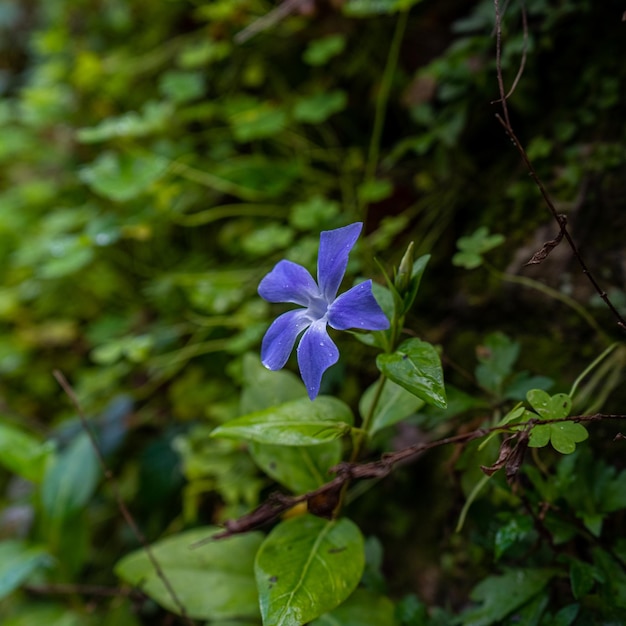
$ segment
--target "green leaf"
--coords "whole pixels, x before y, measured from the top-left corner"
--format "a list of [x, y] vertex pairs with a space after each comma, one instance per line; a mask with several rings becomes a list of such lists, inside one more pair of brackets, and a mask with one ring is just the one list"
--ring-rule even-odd
[[[197, 619], [222, 619], [240, 617], [246, 618], [258, 616], [258, 601], [253, 572], [254, 557], [263, 537], [262, 533], [254, 532], [240, 535], [194, 547], [194, 543], [206, 539], [221, 530], [215, 527], [203, 527], [184, 532], [152, 544], [151, 549], [159, 565], [190, 617]], [[114, 570], [118, 576], [131, 585], [136, 586], [162, 606], [171, 611], [179, 613], [179, 609], [154, 568], [145, 551], [141, 549], [129, 554], [117, 563]]]
[[504, 236], [500, 234], [490, 235], [487, 227], [481, 226], [471, 235], [460, 238], [457, 242], [459, 250], [452, 258], [453, 265], [463, 267], [466, 269], [473, 269], [479, 267], [483, 263], [482, 255], [494, 248], [502, 244], [505, 240]]
[[119, 154], [108, 151], [103, 153], [90, 165], [83, 168], [80, 172], [80, 179], [86, 183], [97, 193], [107, 198], [120, 202], [129, 200], [138, 196], [165, 173], [168, 165], [167, 160], [157, 155], [135, 156], [128, 154]]
[[0, 423], [0, 464], [10, 471], [28, 480], [38, 483], [42, 481], [46, 466], [54, 450], [54, 445], [50, 442], [42, 443], [30, 434], [7, 424]]
[[496, 533], [494, 545], [494, 558], [496, 561], [513, 545], [526, 538], [533, 529], [533, 522], [531, 518], [527, 516], [518, 516], [513, 517], [504, 525], [499, 528]]
[[537, 569], [516, 569], [499, 576], [490, 576], [478, 584], [471, 593], [472, 600], [482, 603], [480, 607], [471, 609], [463, 614], [463, 626], [489, 626], [501, 620], [523, 605], [543, 590], [546, 585], [555, 574], [553, 570]]
[[314, 195], [314, 196], [302, 202], [297, 203], [292, 206], [290, 211], [289, 220], [291, 225], [300, 230], [307, 231], [321, 230], [340, 213], [340, 204], [334, 200], [331, 200], [320, 195]]
[[328, 442], [347, 434], [353, 422], [352, 412], [346, 404], [335, 398], [326, 396], [318, 396], [313, 402], [306, 398], [296, 400], [246, 415], [230, 421], [214, 430], [211, 436], [241, 439], [267, 444], [275, 444], [293, 446], [315, 445]]
[[263, 621], [266, 626], [293, 626], [307, 623], [341, 604], [355, 589], [361, 577], [365, 563], [363, 538], [357, 526], [346, 518], [330, 521], [307, 515], [282, 522], [272, 531], [259, 549], [255, 564], [255, 572]]
[[335, 90], [321, 93], [300, 99], [295, 106], [293, 111], [293, 115], [296, 121], [313, 124], [319, 124], [325, 121], [334, 114], [344, 110], [348, 101], [347, 94], [341, 90]]
[[249, 448], [252, 457], [259, 467], [272, 478], [297, 494], [305, 493], [319, 487], [331, 478], [327, 471], [341, 461], [343, 448], [341, 441], [337, 439], [327, 443], [314, 446], [292, 446], [261, 444], [252, 442]]
[[[380, 430], [399, 422], [420, 409], [424, 405], [424, 401], [389, 379], [384, 385], [383, 390], [374, 411], [373, 419], [370, 424], [369, 433], [373, 435]], [[379, 383], [375, 382], [365, 391], [359, 403], [359, 411], [363, 420], [368, 415]]]
[[164, 73], [159, 82], [159, 91], [173, 102], [178, 104], [194, 100], [202, 96], [205, 90], [204, 79], [203, 73], [198, 71], [169, 71]]
[[173, 105], [168, 102], [147, 101], [143, 106], [141, 115], [134, 111], [129, 112], [117, 117], [113, 117], [105, 119], [95, 127], [82, 128], [77, 133], [78, 140], [83, 143], [94, 143], [120, 137], [142, 137], [164, 129], [171, 118], [174, 110]]
[[442, 368], [439, 355], [432, 345], [418, 339], [409, 339], [401, 344], [393, 354], [379, 354], [376, 362], [379, 370], [392, 381], [406, 389], [426, 402], [440, 408], [446, 408], [446, 399]]
[[324, 615], [312, 622], [310, 626], [396, 626], [394, 603], [387, 597], [365, 589], [358, 589], [342, 604], [330, 613]]
[[569, 454], [575, 451], [576, 447], [576, 443], [580, 443], [588, 438], [588, 431], [580, 424], [572, 422], [561, 422], [563, 423], [551, 424], [550, 427], [551, 431], [550, 440], [554, 449], [563, 454]]
[[575, 599], [580, 600], [591, 591], [594, 584], [595, 575], [597, 575], [595, 567], [582, 561], [574, 560], [570, 566], [570, 582], [573, 595]]
[[[581, 424], [573, 422], [560, 422], [549, 424], [540, 424], [533, 427], [529, 439], [529, 447], [543, 447], [550, 441], [555, 450], [563, 454], [570, 454], [576, 450], [576, 444], [588, 439], [588, 432]], [[532, 389], [527, 394], [527, 400], [543, 420], [555, 420], [567, 417], [571, 409], [572, 401], [570, 396], [562, 393], [551, 396], [545, 391], [538, 389]], [[534, 417], [533, 413], [527, 411], [526, 415]]]
[[236, 140], [243, 143], [265, 138], [272, 137], [280, 132], [285, 126], [287, 122], [287, 113], [272, 102], [261, 102], [253, 98], [241, 98], [231, 103], [230, 108], [229, 122]]
[[358, 188], [358, 195], [361, 202], [366, 203], [374, 203], [379, 202], [391, 196], [393, 192], [393, 185], [389, 180], [379, 179], [370, 179], [361, 184]]
[[479, 363], [475, 372], [478, 383], [486, 389], [497, 395], [501, 395], [505, 381], [511, 373], [518, 357], [520, 348], [519, 344], [500, 332], [496, 332], [488, 335], [482, 345], [477, 348], [477, 356]]
[[305, 387], [300, 378], [291, 372], [285, 370], [271, 371], [262, 365], [258, 354], [247, 353], [243, 358], [243, 379], [244, 385], [240, 400], [240, 414], [243, 415], [298, 399], [308, 397]]
[[50, 520], [60, 521], [72, 515], [82, 508], [89, 500], [95, 490], [101, 474], [99, 464], [89, 436], [85, 433], [81, 433], [72, 442], [65, 451], [57, 456], [55, 462], [48, 467], [43, 480], [41, 498], [43, 507]]
[[51, 564], [51, 557], [41, 548], [29, 546], [25, 542], [17, 540], [0, 541], [0, 601], [16, 589], [36, 571]]
[[345, 36], [341, 34], [334, 34], [311, 41], [308, 46], [303, 55], [304, 62], [313, 66], [320, 66], [325, 64], [332, 58], [340, 54], [344, 50], [346, 42]]
[[550, 396], [547, 392], [540, 389], [534, 389], [527, 392], [527, 400], [539, 415], [544, 419], [560, 419], [568, 416], [571, 409], [572, 401], [569, 395], [561, 393]]
[[551, 429], [551, 425], [538, 425], [533, 427], [529, 437], [529, 447], [543, 447], [547, 445], [550, 441]]

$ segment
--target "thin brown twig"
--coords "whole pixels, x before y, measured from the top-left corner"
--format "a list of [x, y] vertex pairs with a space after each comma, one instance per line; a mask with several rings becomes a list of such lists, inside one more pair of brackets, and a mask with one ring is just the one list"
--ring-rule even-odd
[[528, 25], [526, 9], [524, 2], [522, 1], [521, 6], [522, 18], [523, 36], [522, 55], [519, 68], [515, 78], [508, 92], [505, 97], [507, 99], [513, 94], [523, 74], [526, 65], [528, 46]]
[[109, 484], [119, 510], [130, 529], [145, 551], [150, 562], [187, 626], [195, 626], [195, 622], [188, 616], [187, 611], [160, 565], [146, 538], [140, 529], [125, 503], [112, 473], [107, 464], [99, 447], [95, 436], [82, 409], [79, 401], [73, 389], [63, 374], [58, 370], [54, 370], [53, 375], [74, 406], [84, 429], [88, 436], [105, 478]]
[[562, 233], [579, 265], [597, 293], [604, 302], [616, 319], [618, 327], [626, 332], [626, 322], [588, 268], [567, 227], [562, 225], [560, 216], [542, 181], [536, 171], [525, 149], [516, 135], [510, 121], [506, 94], [505, 93], [502, 68], [502, 17], [499, 6], [499, 0], [494, 0], [496, 35], [496, 69], [498, 86], [500, 98], [499, 102], [502, 107], [502, 116], [497, 114], [496, 116], [518, 151], [530, 175], [541, 194], [553, 218], [562, 229]]
[[251, 512], [237, 519], [226, 521], [222, 532], [194, 543], [191, 547], [195, 548], [210, 542], [253, 530], [274, 521], [281, 515], [295, 506], [304, 502], [309, 504], [328, 495], [333, 496], [348, 482], [361, 479], [383, 478], [391, 473], [396, 465], [401, 462], [412, 462], [425, 452], [443, 446], [453, 444], [465, 444], [494, 432], [519, 434], [527, 433], [533, 426], [566, 422], [580, 423], [611, 419], [626, 420], [626, 415], [597, 413], [592, 415], [580, 415], [546, 420], [535, 418], [523, 423], [511, 423], [472, 431], [429, 442], [421, 443], [393, 452], [386, 453], [378, 460], [365, 463], [355, 463], [343, 462], [329, 470], [336, 474], [335, 478], [314, 490], [298, 496], [288, 496], [281, 493], [274, 493], [262, 504]]

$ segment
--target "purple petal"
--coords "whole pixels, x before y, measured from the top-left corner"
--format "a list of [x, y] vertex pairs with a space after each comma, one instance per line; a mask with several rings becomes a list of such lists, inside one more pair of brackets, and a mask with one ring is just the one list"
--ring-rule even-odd
[[331, 302], [335, 297], [346, 270], [349, 254], [357, 240], [362, 228], [362, 223], [358, 222], [347, 226], [329, 231], [323, 231], [320, 236], [320, 244], [318, 258], [318, 271], [317, 275], [320, 291], [327, 302]]
[[390, 323], [372, 294], [372, 281], [368, 280], [353, 287], [338, 297], [328, 308], [327, 317], [330, 326], [338, 330], [346, 330], [352, 328], [366, 330], [385, 330], [390, 327]]
[[323, 373], [331, 366], [337, 362], [339, 357], [339, 351], [328, 334], [325, 320], [320, 320], [313, 323], [304, 334], [298, 346], [297, 352], [300, 371], [310, 399], [313, 400], [318, 395]]
[[280, 315], [270, 326], [265, 335], [262, 342], [261, 355], [262, 364], [267, 368], [271, 370], [279, 370], [285, 365], [293, 349], [297, 336], [312, 322], [304, 309], [297, 309]]
[[300, 265], [283, 259], [262, 279], [258, 287], [258, 292], [261, 297], [270, 302], [289, 302], [307, 306], [312, 299], [320, 295], [317, 285], [309, 272]]

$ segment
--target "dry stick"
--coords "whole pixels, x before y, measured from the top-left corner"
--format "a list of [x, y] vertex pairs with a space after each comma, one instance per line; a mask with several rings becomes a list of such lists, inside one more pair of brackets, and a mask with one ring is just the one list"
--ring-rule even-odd
[[[496, 114], [496, 117], [503, 127], [521, 156], [524, 163], [541, 194], [550, 212], [562, 231], [563, 235], [579, 264], [583, 273], [589, 280], [597, 293], [615, 317], [617, 324], [622, 330], [626, 331], [626, 321], [609, 299], [606, 291], [602, 289], [588, 268], [566, 226], [562, 222], [561, 218], [553, 202], [530, 160], [523, 146], [514, 131], [510, 122], [507, 101], [512, 91], [505, 95], [501, 58], [502, 47], [501, 43], [502, 19], [499, 7], [499, 0], [494, 0], [496, 31], [496, 64], [497, 78], [503, 115]], [[527, 30], [527, 21], [524, 17], [524, 29]]]
[[113, 493], [118, 508], [132, 532], [143, 547], [150, 562], [185, 622], [189, 626], [195, 626], [195, 622], [190, 619], [185, 608], [162, 569], [145, 537], [132, 516], [122, 497], [112, 472], [108, 467], [76, 395], [74, 391], [62, 373], [58, 370], [54, 370], [53, 375], [74, 406], [80, 419], [82, 425], [89, 438], [105, 478], [109, 484]]

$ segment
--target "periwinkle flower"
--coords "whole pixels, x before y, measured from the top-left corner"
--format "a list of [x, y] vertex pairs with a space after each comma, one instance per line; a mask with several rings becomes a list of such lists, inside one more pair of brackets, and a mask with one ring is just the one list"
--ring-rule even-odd
[[261, 353], [261, 359], [264, 366], [271, 370], [278, 370], [285, 366], [299, 335], [303, 332], [297, 350], [297, 356], [301, 375], [311, 401], [318, 395], [323, 373], [339, 359], [339, 351], [327, 332], [327, 325], [337, 330], [359, 329], [364, 330], [384, 330], [390, 327], [389, 321], [372, 295], [372, 280], [358, 284], [337, 297], [337, 292], [346, 270], [349, 255], [362, 229], [362, 223], [356, 223], [321, 233], [317, 269], [317, 283], [305, 268], [291, 261], [282, 260], [263, 278], [258, 287], [259, 296], [272, 303], [284, 302], [297, 304], [304, 308], [289, 311], [279, 316], [270, 326], [263, 339]]

